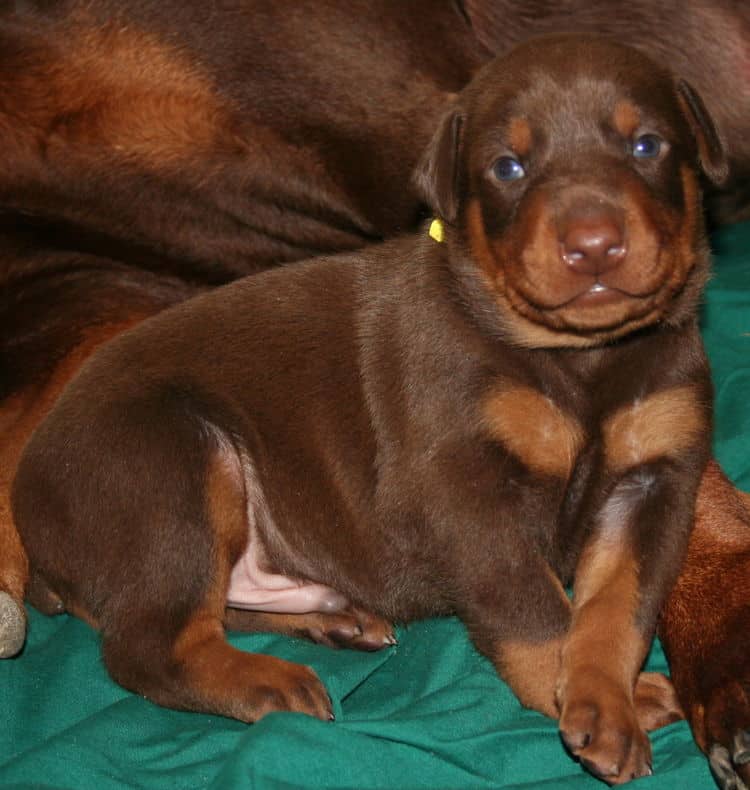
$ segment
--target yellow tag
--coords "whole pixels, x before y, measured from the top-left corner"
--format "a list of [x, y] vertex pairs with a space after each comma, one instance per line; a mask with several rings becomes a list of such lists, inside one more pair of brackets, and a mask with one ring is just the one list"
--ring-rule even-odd
[[429, 230], [429, 236], [437, 242], [441, 244], [444, 240], [444, 226], [442, 220], [435, 218], [431, 223]]

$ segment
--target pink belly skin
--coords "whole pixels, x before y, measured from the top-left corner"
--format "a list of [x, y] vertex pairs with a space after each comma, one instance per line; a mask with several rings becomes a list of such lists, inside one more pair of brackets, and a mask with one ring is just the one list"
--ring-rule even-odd
[[232, 570], [227, 598], [227, 605], [234, 608], [276, 613], [299, 614], [314, 612], [332, 613], [344, 610], [350, 602], [341, 594], [333, 589], [323, 585], [290, 578], [279, 574], [268, 573], [259, 567], [256, 554], [250, 547], [243, 555]]

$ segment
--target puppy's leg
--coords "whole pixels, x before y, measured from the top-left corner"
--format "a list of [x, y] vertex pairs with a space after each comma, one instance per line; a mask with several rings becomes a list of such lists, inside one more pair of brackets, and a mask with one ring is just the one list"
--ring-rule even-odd
[[117, 681], [164, 706], [215, 713], [251, 722], [274, 710], [303, 712], [324, 719], [331, 718], [330, 700], [312, 669], [272, 657], [242, 652], [227, 644], [222, 623], [231, 568], [248, 537], [247, 512], [239, 459], [229, 446], [222, 446], [213, 452], [208, 463], [206, 485], [206, 507], [212, 542], [208, 584], [200, 601], [178, 620], [178, 610], [186, 604], [181, 600], [159, 602], [158, 606], [119, 618], [115, 628], [105, 632], [104, 655], [107, 667]]
[[647, 641], [635, 626], [638, 601], [638, 570], [632, 553], [626, 547], [610, 546], [595, 540], [583, 557], [577, 573], [575, 594], [576, 598], [570, 633], [565, 643], [558, 695], [561, 712], [560, 729], [564, 742], [589, 770], [608, 781], [614, 783], [649, 774], [651, 758], [650, 744], [639, 722], [633, 701], [633, 693], [638, 672], [647, 651]]
[[735, 787], [738, 777], [750, 788], [750, 654], [747, 645], [750, 628], [750, 496], [737, 490], [713, 461], [705, 471], [697, 500], [696, 523], [681, 574], [663, 609], [659, 630], [667, 654], [674, 683], [698, 745], [710, 755], [714, 772], [722, 788]]
[[120, 629], [105, 638], [103, 646], [105, 663], [113, 678], [123, 686], [167, 707], [219, 714], [252, 723], [271, 711], [295, 711], [326, 719], [332, 718], [329, 699], [320, 681], [310, 668], [268, 656], [245, 653], [230, 646], [226, 641], [220, 616], [210, 607], [193, 613], [178, 632], [156, 632], [168, 626], [168, 611], [138, 612], [138, 621], [129, 629]]
[[[0, 564], [0, 658], [13, 656], [22, 648], [25, 639], [26, 619], [23, 601], [29, 575], [28, 560], [12, 518], [10, 499], [12, 483], [21, 454], [30, 436], [49, 411], [65, 386], [92, 352], [112, 337], [164, 306], [166, 289], [153, 296], [153, 304], [148, 304], [148, 297], [140, 297], [136, 306], [128, 302], [134, 298], [127, 292], [114, 297], [108, 292], [122, 287], [120, 271], [113, 275], [116, 283], [108, 284], [106, 271], [100, 276], [101, 282], [91, 279], [83, 293], [75, 292], [75, 286], [60, 284], [54, 279], [47, 289], [54, 292], [54, 299], [43, 288], [30, 290], [43, 301], [43, 308], [34, 301], [30, 306], [20, 298], [16, 310], [34, 326], [22, 327], [17, 316], [13, 328], [13, 336], [23, 337], [15, 354], [25, 354], [23, 366], [16, 361], [9, 368], [22, 368], [31, 381], [20, 386], [11, 375], [3, 384], [12, 394], [0, 403]], [[122, 319], [106, 322], [94, 315], [101, 301], [106, 305], [105, 314], [110, 316], [113, 304], [118, 304]], [[38, 371], [38, 358], [58, 360], [51, 370]], [[54, 312], [40, 321], [41, 310]], [[75, 311], [86, 311], [85, 319]]]
[[223, 619], [226, 629], [253, 632], [275, 632], [308, 639], [333, 648], [349, 648], [367, 651], [375, 651], [396, 643], [392, 624], [380, 617], [364, 610], [353, 607], [349, 607], [341, 612], [329, 613], [283, 614], [251, 611], [228, 608]]
[[[534, 618], [521, 629], [517, 628], [515, 634], [493, 639], [493, 644], [484, 650], [494, 662], [500, 675], [511, 688], [523, 705], [555, 719], [559, 714], [556, 693], [561, 665], [561, 652], [570, 617], [570, 604], [562, 586], [552, 570], [545, 562], [537, 561], [535, 590], [529, 590], [529, 581], [524, 586], [524, 595], [531, 593], [536, 611]], [[540, 606], [546, 610], [542, 622], [535, 622], [540, 612]], [[484, 638], [476, 633], [474, 638], [481, 650]]]
[[[647, 470], [634, 470], [619, 481], [601, 507], [591, 535], [576, 568], [572, 623], [563, 650], [558, 698], [561, 710], [560, 731], [567, 746], [591, 772], [613, 785], [651, 773], [651, 749], [643, 724], [664, 722], [664, 710], [648, 711], [649, 699], [655, 691], [661, 707], [670, 700], [664, 689], [648, 689], [643, 680], [641, 690], [641, 716], [636, 709], [636, 682], [652, 636], [657, 613], [682, 554], [682, 540], [687, 538], [684, 522], [692, 501], [690, 486], [679, 484], [685, 475], [681, 469], [654, 466]], [[672, 699], [673, 715], [680, 715]]]
[[[558, 689], [561, 677], [562, 653], [567, 634], [541, 639], [510, 639], [499, 642], [495, 654], [495, 661], [500, 675], [511, 687], [523, 705], [556, 719], [559, 718]], [[636, 718], [640, 728], [645, 731], [653, 731], [684, 717], [674, 689], [670, 680], [661, 674], [642, 672], [637, 678], [633, 698]], [[556, 607], [561, 606], [567, 613], [567, 619], [571, 618], [571, 605], [560, 583], [549, 566], [544, 565], [543, 575], [549, 580], [548, 592]]]

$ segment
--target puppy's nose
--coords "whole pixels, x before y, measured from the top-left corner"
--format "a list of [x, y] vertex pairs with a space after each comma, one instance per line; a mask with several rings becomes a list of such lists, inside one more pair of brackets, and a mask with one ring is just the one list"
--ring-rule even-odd
[[608, 214], [588, 215], [569, 219], [561, 237], [561, 256], [565, 264], [577, 274], [594, 276], [616, 268], [623, 260], [626, 254], [626, 249], [621, 225], [616, 218]]

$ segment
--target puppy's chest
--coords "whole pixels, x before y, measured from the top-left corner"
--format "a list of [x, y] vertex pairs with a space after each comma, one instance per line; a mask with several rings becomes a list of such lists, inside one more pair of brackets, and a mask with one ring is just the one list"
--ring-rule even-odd
[[489, 386], [480, 404], [483, 431], [519, 465], [519, 474], [537, 485], [546, 483], [560, 492], [579, 484], [581, 475], [597, 480], [618, 478], [631, 470], [684, 451], [704, 427], [704, 417], [695, 386], [684, 384], [646, 390], [637, 383], [613, 391], [606, 380], [596, 379], [583, 383], [572, 379], [553, 389], [502, 377]]

